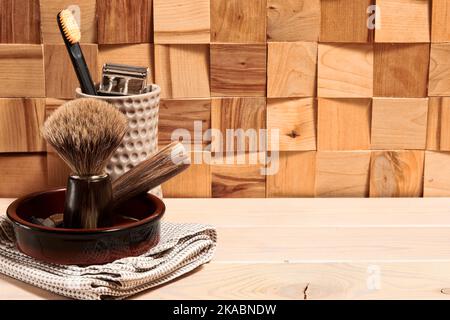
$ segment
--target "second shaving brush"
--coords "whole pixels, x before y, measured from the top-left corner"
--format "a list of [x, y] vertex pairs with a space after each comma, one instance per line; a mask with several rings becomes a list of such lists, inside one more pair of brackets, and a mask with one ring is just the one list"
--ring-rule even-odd
[[108, 223], [112, 198], [112, 191], [111, 180], [104, 170], [107, 163], [112, 155], [119, 146], [127, 130], [127, 119], [121, 112], [107, 102], [95, 99], [78, 99], [66, 103], [56, 110], [46, 121], [42, 132], [44, 137], [71, 169], [73, 173], [69, 176], [66, 194], [64, 217], [64, 228], [81, 228], [90, 229], [105, 225]]

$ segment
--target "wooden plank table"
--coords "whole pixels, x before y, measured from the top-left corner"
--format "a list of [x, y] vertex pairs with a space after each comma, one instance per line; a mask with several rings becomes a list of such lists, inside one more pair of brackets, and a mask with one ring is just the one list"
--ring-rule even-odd
[[[450, 299], [450, 199], [442, 198], [420, 199], [165, 199], [167, 207], [165, 220], [175, 222], [196, 222], [212, 224], [217, 227], [219, 237], [218, 246], [214, 260], [189, 275], [156, 289], [137, 295], [135, 299], [398, 299], [402, 298], [423, 299]], [[0, 299], [60, 299], [61, 297], [4, 276], [0, 274]], [[12, 199], [0, 199], [0, 211], [2, 215]]]

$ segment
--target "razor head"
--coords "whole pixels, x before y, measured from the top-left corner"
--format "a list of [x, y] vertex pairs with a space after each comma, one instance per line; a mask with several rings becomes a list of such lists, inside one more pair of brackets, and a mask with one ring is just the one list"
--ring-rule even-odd
[[103, 65], [102, 72], [102, 78], [97, 92], [102, 95], [121, 96], [133, 95], [148, 92], [147, 81], [147, 76], [149, 72], [149, 68], [132, 66], [120, 64], [114, 64], [108, 63]]

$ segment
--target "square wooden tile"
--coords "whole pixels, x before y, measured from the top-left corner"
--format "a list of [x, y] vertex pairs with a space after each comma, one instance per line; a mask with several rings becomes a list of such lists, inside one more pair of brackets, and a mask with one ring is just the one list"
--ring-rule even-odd
[[431, 45], [430, 64], [429, 73], [428, 96], [450, 96], [450, 43], [433, 44]]
[[210, 96], [209, 63], [209, 45], [193, 44], [191, 45], [155, 45], [155, 81], [161, 88], [161, 98], [202, 98]]
[[398, 98], [394, 99], [386, 98], [374, 98], [372, 108], [371, 149], [417, 149], [421, 150], [425, 149], [426, 142], [428, 98], [418, 98], [414, 99], [408, 98]]
[[[158, 135], [158, 141], [161, 146], [166, 145], [172, 142], [172, 135], [175, 130], [186, 130], [189, 132], [192, 143], [207, 144], [209, 139], [205, 135], [206, 130], [211, 128], [211, 99], [170, 100], [164, 99], [160, 101], [159, 112]], [[199, 135], [195, 132], [195, 128], [199, 128]]]
[[211, 96], [266, 96], [266, 45], [211, 44]]
[[372, 31], [367, 28], [367, 23], [368, 17], [367, 10], [372, 0], [321, 0], [321, 23], [320, 42], [351, 42], [355, 43], [360, 42], [370, 42], [373, 36]]
[[430, 97], [429, 100], [428, 116], [427, 131], [427, 143], [426, 148], [427, 150], [446, 151], [450, 151], [450, 97]]
[[211, 42], [230, 43], [264, 43], [266, 40], [266, 8], [267, 0], [211, 0]]
[[450, 197], [450, 152], [440, 152], [426, 151], [425, 154], [424, 181], [424, 197]]
[[316, 96], [317, 62], [317, 43], [309, 42], [273, 42], [268, 44], [268, 63], [267, 68], [268, 78], [267, 93], [268, 97], [309, 97]]
[[40, 21], [39, 4], [39, 0], [2, 0], [0, 3], [0, 43], [30, 43], [37, 44], [41, 43]]
[[81, 31], [81, 43], [97, 43], [97, 29], [96, 6], [96, 0], [39, 0], [40, 6], [40, 14], [43, 43], [50, 44], [63, 44], [63, 40], [57, 24], [56, 17], [60, 11], [67, 8], [72, 11], [72, 12], [79, 23]]
[[356, 98], [350, 99], [333, 99], [319, 98], [318, 103], [318, 150], [326, 150], [330, 151], [335, 150], [366, 150], [370, 148], [370, 130], [371, 108], [371, 99]]
[[371, 155], [370, 182], [370, 197], [421, 197], [423, 192], [423, 178], [424, 156], [424, 151], [416, 150], [405, 150], [403, 151], [374, 151]]
[[[45, 97], [45, 89], [43, 61], [43, 50], [42, 45], [30, 44], [0, 44], [0, 97]], [[63, 71], [59, 69], [59, 74]]]
[[45, 109], [45, 99], [41, 98], [28, 99], [18, 98], [0, 98], [0, 152], [33, 152], [46, 151], [45, 143], [41, 136], [41, 129], [44, 123]]
[[435, 43], [446, 42], [450, 42], [450, 3], [446, 0], [432, 0], [432, 15], [431, 24], [432, 22], [431, 31], [431, 41]]
[[[316, 150], [316, 133], [317, 105], [314, 98], [291, 98], [289, 99], [269, 99], [267, 103], [267, 122], [269, 150], [282, 151], [293, 151]], [[272, 143], [273, 130], [278, 130], [279, 139], [274, 139], [278, 146]]]
[[319, 44], [318, 51], [318, 97], [338, 97], [342, 98], [361, 97], [373, 97], [373, 46], [370, 44]]
[[97, 0], [98, 34], [98, 44], [104, 44], [139, 43], [149, 43], [153, 42], [152, 0]]
[[369, 177], [370, 151], [342, 151], [338, 152], [322, 151], [317, 151], [316, 168], [315, 197], [367, 197], [369, 194]]
[[192, 0], [188, 1], [182, 0], [153, 0], [154, 6], [154, 37], [155, 43], [166, 44], [176, 44], [210, 43], [210, 0]]
[[403, 43], [426, 42], [430, 42], [430, 0], [376, 0], [376, 4], [380, 10], [381, 20], [381, 27], [375, 31], [375, 42], [385, 42], [390, 43], [394, 42]]
[[[80, 85], [65, 46], [61, 44], [44, 44], [45, 72], [46, 96], [48, 97], [66, 99], [70, 99], [75, 97], [75, 89], [81, 86]], [[82, 44], [83, 55], [90, 71], [93, 81], [97, 82], [98, 78], [97, 73], [97, 63], [98, 49], [96, 44]]]
[[430, 49], [429, 44], [403, 44], [375, 43], [374, 48], [374, 96], [383, 97], [406, 97], [410, 98], [417, 97], [427, 97], [428, 68]]
[[320, 0], [268, 0], [267, 7], [267, 41], [318, 41], [320, 30], [320, 17], [321, 13], [320, 8]]
[[266, 179], [267, 197], [314, 197], [315, 176], [316, 158], [316, 151], [307, 151], [305, 152], [280, 152], [278, 160], [278, 170], [276, 174], [267, 176]]

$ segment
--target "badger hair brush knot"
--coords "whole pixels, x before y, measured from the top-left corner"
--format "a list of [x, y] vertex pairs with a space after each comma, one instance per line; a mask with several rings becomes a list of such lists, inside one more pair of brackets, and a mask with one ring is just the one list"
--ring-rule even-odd
[[70, 101], [64, 104], [53, 113], [45, 122], [42, 133], [47, 142], [51, 145], [77, 176], [89, 176], [100, 175], [104, 173], [104, 169], [110, 158], [115, 151], [119, 146], [127, 130], [127, 120], [125, 116], [113, 106], [106, 102], [100, 100], [87, 98]]

